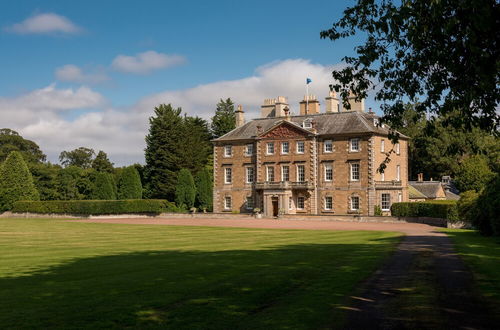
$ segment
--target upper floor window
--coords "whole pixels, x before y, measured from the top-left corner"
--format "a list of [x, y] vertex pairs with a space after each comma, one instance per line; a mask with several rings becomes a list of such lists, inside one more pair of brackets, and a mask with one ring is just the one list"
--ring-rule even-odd
[[227, 145], [225, 146], [224, 147], [224, 157], [231, 157], [232, 155], [232, 147], [231, 145]]
[[332, 210], [333, 208], [333, 197], [331, 196], [326, 196], [325, 199], [324, 209], [327, 210]]
[[267, 179], [266, 181], [270, 182], [274, 182], [274, 167], [270, 166], [268, 166], [267, 169], [267, 174], [266, 172], [267, 176], [266, 179]]
[[305, 197], [301, 196], [298, 196], [297, 199], [297, 206], [296, 204], [297, 209], [301, 210], [304, 209], [305, 205]]
[[381, 181], [385, 181], [385, 172], [381, 172]]
[[305, 166], [303, 165], [297, 165], [297, 181], [300, 182], [305, 182]]
[[360, 139], [358, 138], [353, 138], [351, 139], [350, 140], [350, 148], [349, 148], [351, 152], [358, 152], [360, 149]]
[[383, 139], [382, 138], [381, 143], [380, 150], [381, 152], [385, 152], [385, 140]]
[[281, 153], [284, 154], [288, 154], [289, 152], [289, 142], [282, 142], [281, 145]]
[[350, 207], [351, 211], [355, 211], [359, 210], [360, 206], [360, 201], [358, 196], [351, 196], [350, 203]]
[[396, 143], [395, 148], [396, 154], [400, 155], [398, 154], [400, 154], [400, 144], [398, 143]]
[[388, 193], [385, 193], [381, 194], [381, 209], [384, 211], [389, 211], [390, 209], [391, 204], [390, 201], [390, 194]]
[[232, 182], [232, 168], [228, 167], [225, 167], [224, 174], [224, 180], [225, 184], [231, 184]]
[[303, 154], [305, 151], [305, 142], [303, 141], [298, 141], [297, 144], [297, 153], [299, 154]]
[[325, 172], [324, 173], [324, 177], [325, 181], [332, 181], [333, 179], [333, 165], [331, 164], [325, 164], [324, 167]]
[[246, 183], [253, 183], [254, 181], [254, 168], [252, 167], [246, 167]]
[[224, 209], [227, 210], [231, 210], [232, 206], [232, 198], [229, 196], [225, 196], [224, 201]]
[[247, 144], [245, 148], [245, 155], [247, 156], [251, 156], [253, 153], [254, 145], [252, 144]]
[[325, 140], [324, 143], [324, 151], [325, 153], [329, 153], [333, 152], [333, 145], [332, 140]]
[[282, 166], [281, 171], [281, 181], [289, 181], [289, 166]]
[[350, 180], [353, 181], [359, 181], [360, 179], [360, 164], [358, 163], [351, 163], [350, 166]]
[[269, 155], [274, 154], [274, 143], [272, 142], [268, 142], [267, 145], [266, 149], [266, 153]]

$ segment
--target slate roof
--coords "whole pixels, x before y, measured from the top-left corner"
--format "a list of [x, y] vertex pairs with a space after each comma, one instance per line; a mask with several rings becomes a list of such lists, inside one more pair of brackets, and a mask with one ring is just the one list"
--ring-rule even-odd
[[421, 181], [423, 182], [415, 181], [409, 181], [408, 184], [424, 195], [429, 199], [433, 199], [437, 198], [437, 194], [440, 188], [441, 189], [442, 189], [441, 182], [437, 181]]
[[413, 187], [414, 186], [408, 185], [408, 191], [410, 200], [411, 199], [426, 199], [427, 197], [422, 193]]
[[447, 190], [445, 191], [446, 199], [449, 200], [457, 200], [457, 202], [460, 198], [460, 196], [459, 195]]
[[[290, 122], [300, 127], [306, 119], [314, 120], [316, 130], [318, 135], [356, 134], [367, 133], [372, 133], [386, 135], [390, 132], [387, 126], [381, 127], [374, 124], [375, 115], [370, 113], [363, 113], [355, 111], [347, 111], [349, 112], [327, 113], [308, 115], [291, 116]], [[284, 117], [274, 117], [270, 118], [262, 118], [254, 119], [216, 139], [213, 141], [223, 141], [246, 140], [257, 138], [257, 126], [261, 126], [262, 132], [265, 132], [275, 125], [284, 120]], [[409, 138], [401, 134], [401, 138]]]

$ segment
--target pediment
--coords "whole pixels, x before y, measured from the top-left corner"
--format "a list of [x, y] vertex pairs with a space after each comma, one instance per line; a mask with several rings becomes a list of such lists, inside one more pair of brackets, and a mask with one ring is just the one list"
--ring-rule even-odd
[[285, 122], [281, 122], [281, 123], [273, 127], [264, 133], [259, 137], [264, 138], [276, 139], [283, 138], [298, 138], [306, 136], [312, 133], [307, 131], [292, 124]]

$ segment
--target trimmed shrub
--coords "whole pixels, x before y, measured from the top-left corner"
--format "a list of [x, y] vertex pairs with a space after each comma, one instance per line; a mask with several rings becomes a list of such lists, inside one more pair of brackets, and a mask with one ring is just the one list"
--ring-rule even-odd
[[93, 188], [91, 196], [93, 200], [112, 200], [116, 199], [116, 186], [113, 178], [111, 174], [104, 172], [95, 172], [95, 179]]
[[496, 176], [487, 184], [485, 189], [482, 191], [477, 200], [475, 214], [476, 216], [473, 222], [474, 226], [484, 235], [495, 235], [500, 236], [500, 174], [496, 174]]
[[464, 192], [460, 194], [460, 198], [457, 203], [458, 213], [461, 220], [471, 224], [475, 222], [478, 215], [477, 212], [477, 202], [479, 195], [476, 191], [472, 190]]
[[5, 161], [0, 167], [0, 212], [9, 210], [13, 207], [13, 203], [20, 200], [39, 200], [39, 193], [36, 188], [31, 174], [20, 152], [16, 151], [12, 151]]
[[123, 214], [159, 214], [165, 212], [177, 212], [178, 210], [174, 204], [165, 200], [141, 200], [138, 199], [134, 200], [89, 200], [47, 201], [21, 201], [15, 202], [12, 211], [16, 213], [24, 213], [57, 214], [92, 215]]
[[213, 202], [213, 184], [212, 175], [210, 171], [206, 168], [197, 173], [195, 179], [197, 193], [196, 191], [196, 197], [197, 205], [201, 210], [205, 210], [212, 211]]
[[139, 174], [137, 170], [134, 166], [129, 166], [124, 168], [119, 178], [118, 183], [118, 199], [122, 200], [125, 199], [142, 199], [142, 186]]
[[177, 183], [175, 190], [175, 201], [178, 206], [184, 208], [189, 209], [194, 206], [195, 199], [196, 195], [196, 188], [193, 177], [190, 171], [186, 169], [182, 169], [179, 171]]
[[428, 201], [424, 202], [405, 202], [393, 203], [391, 207], [391, 213], [393, 216], [408, 217], [429, 217], [446, 219], [453, 222], [459, 220], [458, 212], [457, 203], [456, 201]]

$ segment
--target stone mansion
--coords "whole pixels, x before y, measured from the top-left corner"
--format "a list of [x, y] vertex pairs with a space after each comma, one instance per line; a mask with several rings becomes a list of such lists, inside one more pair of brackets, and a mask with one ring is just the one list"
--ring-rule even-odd
[[[408, 173], [407, 136], [401, 135], [398, 144], [393, 145], [388, 137], [389, 129], [384, 125], [380, 126], [376, 114], [364, 111], [364, 100], [356, 101], [353, 95], [348, 99], [352, 109], [345, 111], [340, 109], [339, 100], [333, 91], [325, 100], [326, 111], [321, 114], [319, 101], [313, 96], [306, 97], [300, 104], [300, 114], [292, 116], [285, 97], [266, 99], [261, 108], [261, 117], [245, 123], [241, 105], [236, 112], [236, 129], [214, 140], [214, 212], [233, 212], [250, 213], [255, 208], [260, 208], [265, 216], [276, 216], [280, 214], [296, 214], [341, 215], [350, 214], [373, 215], [377, 205], [384, 212], [388, 212], [392, 203], [400, 201], [408, 201]], [[392, 149], [391, 158], [383, 174], [376, 170]]]

